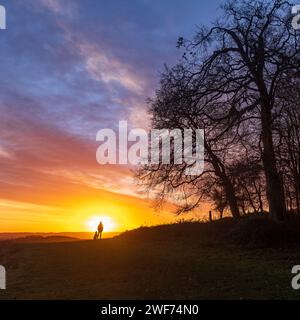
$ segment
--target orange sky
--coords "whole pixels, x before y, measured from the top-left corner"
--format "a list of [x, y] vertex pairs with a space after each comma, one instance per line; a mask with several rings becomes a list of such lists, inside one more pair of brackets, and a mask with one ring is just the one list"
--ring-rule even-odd
[[[67, 193], [66, 186], [60, 185], [57, 195], [53, 194], [55, 200], [52, 204], [49, 195], [42, 199], [37, 192], [37, 197], [33, 204], [25, 200], [26, 196], [24, 195], [24, 203], [21, 199], [18, 201], [0, 199], [1, 221], [0, 232], [43, 232], [92, 231], [90, 220], [95, 220], [95, 225], [100, 218], [105, 222], [107, 218], [112, 219], [113, 229], [109, 223], [105, 231], [122, 231], [145, 225], [152, 225], [171, 222], [174, 222], [180, 218], [176, 216], [169, 211], [165, 210], [158, 212], [153, 210], [151, 201], [133, 196], [116, 193], [99, 189], [97, 190], [70, 190], [70, 194]], [[44, 202], [44, 204], [37, 204], [40, 202]]]
[[[160, 212], [155, 212], [152, 208], [152, 201], [145, 199], [133, 178], [133, 173], [127, 166], [115, 165], [99, 165], [96, 160], [97, 144], [77, 136], [69, 134], [57, 128], [53, 128], [47, 124], [33, 123], [33, 117], [25, 117], [20, 121], [20, 114], [17, 119], [6, 114], [7, 121], [1, 126], [2, 132], [9, 132], [9, 136], [15, 146], [9, 150], [2, 147], [0, 154], [0, 165], [2, 169], [0, 183], [0, 232], [23, 232], [86, 231], [91, 231], [87, 223], [92, 217], [109, 217], [114, 221], [115, 231], [121, 231], [145, 225], [150, 225], [176, 221], [177, 217], [170, 212], [170, 208]], [[22, 136], [23, 131], [27, 134]]]
[[[96, 160], [96, 151], [99, 145], [96, 141], [96, 133], [103, 128], [115, 129], [120, 120], [127, 120], [130, 128], [149, 126], [146, 99], [152, 97], [159, 84], [159, 72], [166, 62], [171, 65], [183, 54], [176, 49], [177, 36], [188, 36], [193, 34], [195, 24], [215, 14], [215, 7], [195, 0], [193, 5], [178, 4], [170, 9], [170, 3], [166, 1], [143, 1], [120, 3], [109, 2], [103, 7], [100, 1], [94, 1], [91, 7], [85, 1], [39, 0], [7, 1], [6, 7], [10, 21], [18, 21], [0, 32], [1, 41], [0, 62], [1, 74], [0, 85], [0, 232], [21, 232], [90, 231], [89, 221], [98, 217], [111, 217], [117, 232], [140, 226], [174, 221], [178, 219], [168, 211], [157, 213], [151, 207], [151, 201], [145, 200], [133, 180], [129, 168], [125, 166], [100, 166]], [[201, 14], [194, 7], [200, 8]]]

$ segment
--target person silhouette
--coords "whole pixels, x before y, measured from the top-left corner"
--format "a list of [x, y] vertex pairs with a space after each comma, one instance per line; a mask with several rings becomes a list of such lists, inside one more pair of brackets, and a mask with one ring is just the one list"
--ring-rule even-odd
[[101, 220], [98, 226], [98, 238], [101, 239], [102, 238], [102, 234], [104, 227], [103, 229], [103, 224]]

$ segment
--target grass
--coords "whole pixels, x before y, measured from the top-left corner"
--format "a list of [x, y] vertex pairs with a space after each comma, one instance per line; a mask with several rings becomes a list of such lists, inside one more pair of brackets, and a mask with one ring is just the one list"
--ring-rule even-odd
[[[253, 239], [250, 239], [250, 244], [240, 240], [249, 230], [249, 223], [253, 228], [253, 222], [247, 223], [236, 222], [230, 219], [212, 223], [185, 223], [147, 228], [141, 228], [127, 232], [115, 238], [98, 241], [80, 241], [60, 243], [7, 243], [0, 248], [0, 261], [7, 269], [7, 291], [0, 291], [0, 299], [296, 299], [300, 298], [300, 291], [293, 290], [290, 285], [292, 276], [291, 271], [292, 266], [300, 263], [299, 243], [297, 239], [277, 242], [275, 246], [269, 246], [269, 242], [253, 246]], [[277, 229], [267, 225], [266, 229], [269, 236], [280, 237]], [[290, 230], [284, 225], [282, 236], [289, 234]], [[293, 222], [289, 225], [299, 226]]]

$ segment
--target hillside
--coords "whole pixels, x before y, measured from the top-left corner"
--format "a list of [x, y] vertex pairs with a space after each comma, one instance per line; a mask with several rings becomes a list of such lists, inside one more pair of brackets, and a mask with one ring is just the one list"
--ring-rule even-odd
[[[263, 219], [247, 219], [238, 223], [230, 219], [212, 223], [186, 223], [138, 229], [124, 233], [114, 238], [97, 241], [82, 241], [58, 243], [6, 243], [0, 250], [0, 261], [7, 269], [7, 291], [0, 291], [0, 299], [143, 299], [147, 298], [202, 299], [257, 299], [300, 298], [300, 292], [292, 290], [290, 284], [292, 276], [291, 269], [293, 265], [300, 264], [299, 237], [292, 240], [291, 236], [298, 230], [298, 219], [279, 227], [270, 224]], [[278, 239], [279, 232], [287, 236], [270, 244], [266, 239]], [[249, 237], [253, 223], [257, 228], [255, 237]], [[259, 238], [260, 245], [256, 245]]]

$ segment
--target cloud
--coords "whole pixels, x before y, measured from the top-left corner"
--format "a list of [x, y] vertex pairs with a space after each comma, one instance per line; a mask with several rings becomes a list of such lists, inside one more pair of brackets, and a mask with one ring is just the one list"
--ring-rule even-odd
[[191, 34], [195, 24], [215, 13], [210, 1], [192, 0], [188, 7], [184, 2], [175, 0], [116, 1], [76, 0], [17, 0], [6, 2], [11, 27], [1, 34], [1, 46], [0, 59], [1, 63], [0, 128], [0, 198], [43, 205], [72, 207], [74, 199], [83, 199], [87, 203], [98, 198], [129, 201], [124, 194], [131, 195], [131, 203], [139, 203], [129, 167], [119, 166], [101, 166], [97, 164], [95, 154], [97, 146], [95, 139], [96, 132], [102, 128], [116, 128], [119, 120], [128, 120], [131, 127], [147, 127], [149, 123], [145, 100], [153, 94], [159, 80], [159, 72], [165, 62], [173, 65], [180, 53], [174, 50], [178, 36]]
[[102, 51], [102, 52], [94, 45], [89, 43], [83, 42], [78, 44], [79, 51], [85, 62], [85, 66], [87, 71], [93, 79], [107, 83], [115, 82], [119, 83], [126, 88], [133, 91], [138, 94], [143, 92], [144, 86], [143, 79], [138, 78], [134, 73], [129, 71], [129, 66], [122, 62], [110, 57]]
[[60, 0], [39, 0], [42, 5], [43, 5], [47, 8], [56, 13], [62, 11], [63, 7], [63, 6]]
[[0, 158], [4, 158], [8, 159], [12, 158], [11, 154], [3, 147], [0, 145]]

